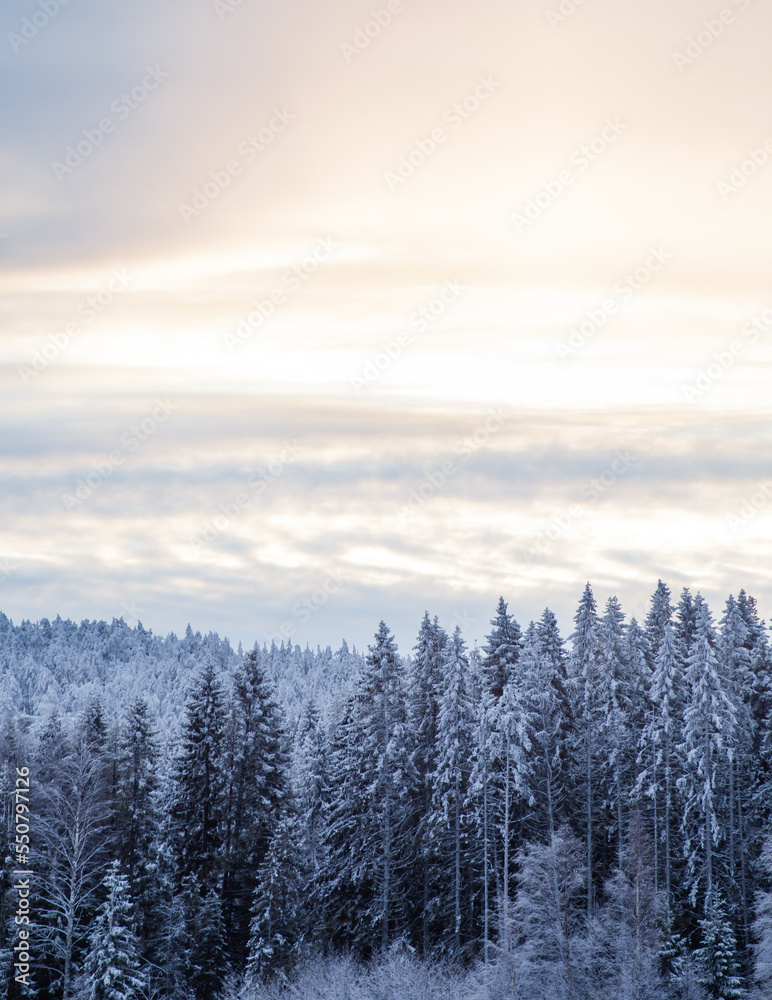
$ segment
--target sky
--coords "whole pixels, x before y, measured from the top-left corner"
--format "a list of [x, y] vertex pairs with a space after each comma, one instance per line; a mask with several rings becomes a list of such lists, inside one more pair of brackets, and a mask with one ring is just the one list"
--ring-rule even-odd
[[425, 609], [472, 644], [483, 641], [500, 594], [523, 627], [551, 606], [567, 635], [586, 580], [602, 606], [615, 593], [629, 616], [644, 617], [658, 579], [703, 593], [718, 616], [727, 596], [743, 587], [772, 615], [772, 468], [770, 461], [772, 122], [768, 108], [772, 8], [754, 0], [583, 0], [482, 0], [474, 5], [456, 0], [195, 0], [11, 0], [0, 14], [0, 608], [12, 618], [124, 619], [159, 632], [210, 629], [246, 646], [270, 640], [365, 647], [382, 618], [408, 653]]

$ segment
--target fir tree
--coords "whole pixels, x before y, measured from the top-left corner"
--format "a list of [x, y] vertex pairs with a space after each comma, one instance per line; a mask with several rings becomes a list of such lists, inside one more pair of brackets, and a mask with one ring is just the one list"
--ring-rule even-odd
[[706, 900], [706, 913], [700, 924], [702, 942], [696, 953], [701, 969], [700, 980], [712, 1000], [742, 1000], [746, 995], [736, 968], [736, 948], [734, 932], [726, 914], [721, 894], [717, 891]]
[[487, 687], [495, 699], [500, 698], [518, 660], [522, 644], [521, 630], [518, 624], [508, 612], [506, 603], [501, 596], [496, 609], [496, 616], [490, 623], [493, 627], [483, 651], [482, 665]]
[[85, 965], [89, 1000], [130, 1000], [143, 998], [146, 979], [142, 969], [139, 946], [135, 933], [128, 878], [120, 873], [120, 863], [114, 860], [102, 882], [107, 897], [99, 913], [90, 940], [90, 946]]

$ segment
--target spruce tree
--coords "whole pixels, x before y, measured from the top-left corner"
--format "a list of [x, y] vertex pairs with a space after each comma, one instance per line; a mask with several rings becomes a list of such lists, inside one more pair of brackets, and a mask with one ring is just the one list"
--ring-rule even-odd
[[175, 791], [171, 809], [171, 816], [174, 828], [173, 842], [178, 878], [193, 874], [200, 886], [216, 885], [221, 889], [224, 851], [224, 811], [226, 783], [223, 755], [225, 726], [222, 689], [214, 666], [210, 664], [203, 670], [189, 698], [183, 728], [180, 751], [175, 762]]
[[512, 674], [519, 657], [522, 644], [521, 630], [518, 624], [508, 612], [507, 604], [501, 596], [496, 609], [496, 617], [489, 622], [493, 627], [483, 651], [482, 665], [487, 687], [495, 699], [500, 698], [507, 682]]
[[574, 734], [574, 753], [577, 764], [581, 761], [581, 772], [577, 765], [576, 783], [582, 792], [584, 803], [584, 823], [586, 839], [586, 900], [588, 917], [592, 916], [594, 895], [593, 884], [593, 868], [595, 847], [593, 826], [597, 796], [597, 766], [599, 721], [598, 714], [598, 671], [599, 663], [597, 606], [588, 581], [574, 619], [575, 629], [571, 637], [571, 652], [569, 658], [569, 672], [574, 690], [575, 702], [574, 716], [577, 722], [577, 728]]
[[146, 978], [142, 969], [139, 944], [135, 932], [128, 878], [120, 873], [120, 863], [116, 860], [111, 865], [103, 881], [103, 886], [107, 896], [101, 908], [91, 935], [89, 949], [85, 964], [88, 1000], [132, 1000], [144, 997]]

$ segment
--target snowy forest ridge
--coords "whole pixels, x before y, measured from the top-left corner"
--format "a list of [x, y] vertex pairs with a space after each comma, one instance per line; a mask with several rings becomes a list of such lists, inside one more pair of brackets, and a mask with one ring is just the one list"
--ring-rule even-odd
[[[0, 614], [1, 746], [8, 789], [16, 768], [30, 767], [38, 832], [28, 851], [39, 877], [32, 951], [37, 957], [35, 984], [51, 999], [162, 996], [175, 1000], [260, 997], [427, 996], [428, 986], [449, 996], [567, 1000], [686, 1000], [772, 996], [772, 651], [754, 600], [743, 591], [728, 599], [718, 624], [704, 600], [684, 589], [676, 608], [660, 580], [644, 624], [626, 620], [614, 596], [599, 614], [589, 583], [581, 597], [568, 647], [549, 608], [523, 631], [500, 599], [485, 647], [469, 651], [458, 626], [451, 636], [425, 612], [411, 656], [401, 658], [383, 621], [366, 657], [342, 644], [337, 653], [286, 646], [235, 652], [215, 635], [159, 638], [124, 623], [23, 622], [18, 628]], [[5, 857], [0, 967], [10, 998], [24, 995], [13, 976], [10, 857]], [[73, 827], [85, 832], [86, 851], [72, 856]], [[6, 809], [6, 842], [12, 842], [12, 809]]]

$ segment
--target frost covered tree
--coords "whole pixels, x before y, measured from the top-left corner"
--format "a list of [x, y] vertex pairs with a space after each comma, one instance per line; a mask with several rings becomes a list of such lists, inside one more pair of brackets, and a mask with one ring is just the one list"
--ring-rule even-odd
[[88, 1000], [138, 1000], [145, 995], [146, 977], [143, 972], [138, 941], [135, 933], [128, 878], [120, 872], [120, 862], [114, 861], [110, 866], [103, 881], [103, 888], [107, 895], [101, 908], [91, 935], [89, 949], [85, 963]]
[[181, 747], [175, 763], [175, 789], [171, 812], [173, 827], [173, 847], [179, 877], [193, 875], [201, 886], [215, 884], [221, 888], [224, 847], [223, 825], [226, 784], [223, 755], [225, 728], [225, 715], [222, 690], [214, 665], [208, 665], [197, 680], [189, 699], [181, 739]]
[[505, 686], [512, 675], [520, 654], [522, 643], [521, 631], [519, 625], [509, 613], [507, 604], [501, 596], [497, 605], [495, 618], [489, 623], [494, 627], [487, 637], [482, 657], [482, 667], [487, 688], [496, 700], [500, 698]]
[[585, 867], [582, 846], [567, 827], [561, 827], [549, 844], [526, 844], [518, 856], [518, 892], [512, 908], [514, 929], [520, 943], [507, 979], [519, 987], [519, 996], [540, 1000], [578, 1000], [583, 997], [582, 972], [587, 944], [586, 900], [582, 894], [585, 884]]
[[627, 638], [623, 613], [616, 597], [610, 597], [598, 627], [598, 671], [597, 686], [599, 755], [602, 763], [598, 784], [603, 793], [603, 811], [606, 815], [606, 835], [616, 839], [617, 867], [621, 870], [624, 848], [625, 812], [633, 784], [635, 749], [631, 722], [634, 710], [634, 688], [627, 657]]
[[677, 784], [684, 798], [683, 828], [691, 886], [691, 898], [695, 903], [699, 887], [703, 888], [706, 899], [711, 900], [718, 885], [716, 878], [716, 848], [727, 834], [727, 819], [725, 805], [728, 798], [729, 766], [734, 756], [734, 743], [736, 728], [736, 710], [720, 662], [717, 637], [708, 606], [698, 595], [696, 602], [696, 625], [689, 656], [686, 678], [689, 698], [685, 711], [682, 740], [680, 752], [687, 765]]
[[411, 740], [407, 724], [405, 673], [393, 638], [385, 622], [381, 622], [335, 740], [331, 771], [334, 790], [326, 839], [327, 871], [318, 886], [331, 938], [339, 946], [355, 947], [363, 956], [388, 949], [390, 942], [405, 931], [407, 904], [406, 877], [410, 870], [409, 844], [410, 814], [409, 790], [414, 786]]
[[[772, 995], [772, 892], [769, 888], [764, 891], [758, 890], [756, 897], [756, 914], [753, 925], [755, 943], [754, 948], [754, 979], [759, 999]], [[759, 859], [759, 866], [766, 878], [768, 885], [772, 884], [772, 836], [768, 836]]]
[[259, 872], [253, 902], [248, 953], [248, 972], [257, 979], [266, 980], [276, 976], [287, 977], [298, 962], [304, 929], [303, 910], [301, 896], [306, 875], [298, 850], [297, 825], [293, 816], [285, 815], [277, 826], [268, 852]]
[[594, 895], [593, 876], [594, 844], [593, 840], [596, 809], [598, 737], [599, 728], [598, 673], [599, 663], [597, 606], [589, 583], [587, 583], [574, 619], [575, 629], [571, 636], [571, 650], [569, 658], [569, 671], [575, 699], [574, 717], [576, 726], [573, 736], [573, 752], [576, 763], [576, 784], [581, 789], [584, 805], [584, 823], [586, 842], [586, 900], [588, 917], [592, 916]]
[[[679, 771], [677, 748], [682, 728], [684, 706], [683, 673], [671, 625], [666, 622], [656, 653], [650, 691], [652, 709], [645, 723], [640, 740], [639, 760], [643, 767], [637, 785], [652, 802], [653, 817], [655, 878], [658, 882], [660, 866], [664, 874], [665, 904], [669, 915], [672, 905], [672, 890], [671, 879], [674, 861], [673, 842], [676, 812], [674, 799]], [[660, 843], [663, 849], [662, 866], [659, 862]]]
[[434, 784], [430, 833], [439, 855], [447, 858], [452, 866], [452, 877], [446, 881], [449, 892], [436, 899], [441, 921], [447, 929], [451, 953], [457, 959], [461, 957], [462, 937], [462, 889], [468, 880], [468, 866], [462, 867], [462, 860], [467, 848], [467, 832], [464, 813], [464, 804], [470, 778], [474, 721], [470, 693], [469, 660], [460, 627], [456, 627], [444, 654], [444, 690], [440, 700], [437, 724], [437, 761]]
[[716, 890], [705, 901], [706, 914], [700, 922], [701, 943], [695, 954], [700, 968], [700, 981], [711, 1000], [742, 1000], [747, 996], [737, 969], [735, 933], [727, 917], [720, 891]]
[[415, 840], [415, 882], [421, 886], [421, 948], [423, 956], [428, 956], [430, 951], [431, 903], [434, 876], [436, 865], [430, 833], [432, 818], [433, 786], [437, 759], [437, 730], [441, 692], [443, 687], [445, 655], [448, 637], [436, 618], [432, 621], [426, 611], [420, 626], [408, 680], [408, 719], [413, 738], [412, 767], [414, 778], [414, 799], [412, 823]]
[[224, 727], [222, 766], [224, 770], [222, 820], [223, 914], [231, 956], [240, 959], [245, 955], [249, 929], [249, 917], [256, 872], [266, 856], [284, 797], [288, 756], [285, 746], [282, 717], [262, 667], [259, 651], [255, 648], [245, 658], [243, 664], [234, 672], [231, 714]]

